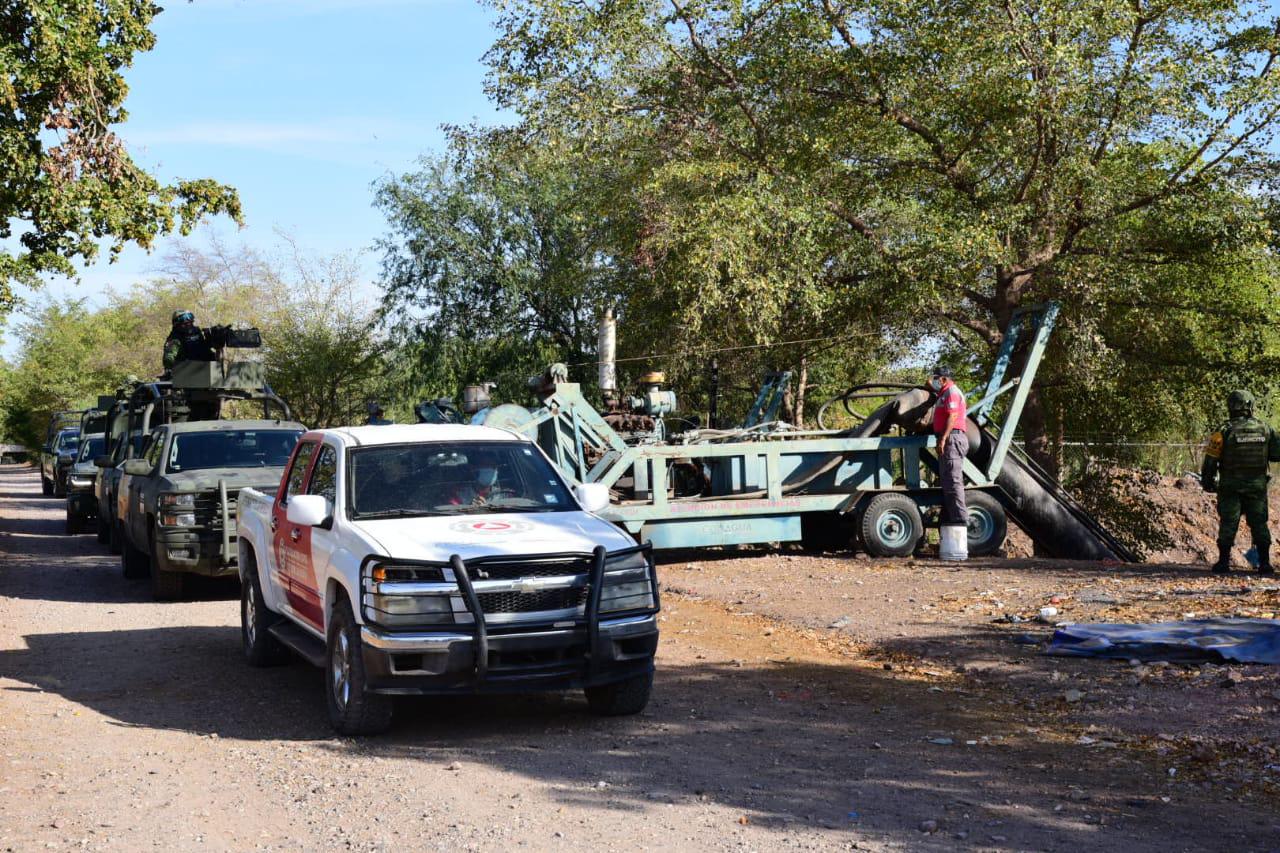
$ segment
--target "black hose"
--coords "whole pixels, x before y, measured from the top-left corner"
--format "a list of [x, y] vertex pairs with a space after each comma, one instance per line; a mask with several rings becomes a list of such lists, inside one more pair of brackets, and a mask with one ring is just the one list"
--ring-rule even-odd
[[828, 429], [824, 417], [828, 408], [837, 403], [841, 403], [846, 411], [851, 417], [862, 418], [860, 414], [852, 410], [849, 403], [855, 399], [877, 399], [892, 396], [885, 393], [871, 392], [875, 389], [898, 392], [916, 389], [918, 385], [899, 383], [863, 383], [849, 388], [840, 394], [824, 402], [819, 408], [817, 416], [818, 425], [820, 429]]

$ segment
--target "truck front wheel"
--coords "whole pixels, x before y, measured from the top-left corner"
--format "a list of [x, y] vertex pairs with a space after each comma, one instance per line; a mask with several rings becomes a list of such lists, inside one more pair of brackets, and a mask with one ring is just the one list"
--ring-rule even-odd
[[591, 712], [601, 716], [620, 716], [636, 714], [644, 710], [650, 698], [653, 681], [653, 673], [649, 672], [623, 681], [601, 686], [586, 688], [584, 692]]
[[42, 472], [41, 477], [42, 495], [47, 497], [53, 495], [54, 489], [53, 482], [47, 478], [45, 478]]
[[183, 573], [166, 571], [160, 568], [161, 562], [158, 558], [158, 553], [156, 549], [154, 533], [149, 536], [150, 553], [149, 564], [150, 562], [151, 583], [153, 598], [158, 601], [171, 601], [179, 599], [183, 596], [185, 584], [185, 577]]
[[344, 597], [335, 606], [328, 630], [325, 668], [327, 702], [331, 726], [340, 733], [350, 735], [370, 735], [384, 732], [390, 727], [393, 709], [391, 697], [366, 691], [367, 683], [359, 625], [355, 621], [349, 602]]

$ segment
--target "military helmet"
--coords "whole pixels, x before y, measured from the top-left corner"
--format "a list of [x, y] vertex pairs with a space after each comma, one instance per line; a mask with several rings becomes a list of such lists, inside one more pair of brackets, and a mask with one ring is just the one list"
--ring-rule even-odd
[[194, 322], [194, 315], [190, 310], [180, 309], [174, 311], [172, 315], [172, 324], [176, 326], [183, 323]]
[[1246, 390], [1236, 390], [1231, 392], [1228, 398], [1227, 405], [1229, 413], [1233, 415], [1239, 414], [1244, 415], [1252, 414], [1254, 405], [1254, 399], [1251, 393]]

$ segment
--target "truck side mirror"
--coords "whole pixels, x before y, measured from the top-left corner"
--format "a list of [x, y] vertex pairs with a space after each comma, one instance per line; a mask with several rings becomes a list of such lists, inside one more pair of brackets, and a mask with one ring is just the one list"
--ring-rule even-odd
[[288, 501], [286, 516], [289, 523], [301, 526], [313, 527], [322, 524], [329, 515], [328, 501], [322, 495], [294, 495]]
[[150, 474], [152, 469], [152, 465], [144, 459], [134, 458], [125, 461], [123, 467], [124, 473], [133, 476], [146, 476]]
[[104, 455], [93, 458], [93, 465], [99, 468], [107, 468], [112, 467], [110, 456]]
[[586, 512], [596, 513], [610, 506], [610, 494], [608, 486], [598, 483], [585, 483], [574, 486], [574, 494], [579, 503]]

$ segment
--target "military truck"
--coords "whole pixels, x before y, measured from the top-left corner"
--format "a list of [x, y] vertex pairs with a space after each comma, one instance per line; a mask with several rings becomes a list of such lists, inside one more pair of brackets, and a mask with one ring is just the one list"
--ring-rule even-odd
[[99, 470], [93, 461], [101, 455], [105, 446], [105, 435], [101, 433], [81, 433], [79, 449], [74, 462], [66, 477], [66, 534], [73, 535], [88, 530], [90, 524], [97, 514], [97, 507], [94, 498], [94, 483]]
[[144, 456], [123, 461], [117, 512], [120, 528], [122, 572], [131, 579], [150, 575], [153, 594], [158, 601], [181, 597], [186, 575], [233, 576], [237, 574], [236, 502], [241, 489], [251, 487], [271, 492], [277, 487], [298, 437], [306, 430], [300, 423], [282, 420], [213, 420], [163, 424], [150, 435]]
[[47, 496], [61, 497], [65, 495], [66, 475], [72, 465], [78, 448], [80, 432], [78, 427], [59, 429], [41, 449], [41, 475], [42, 495]]
[[[268, 387], [262, 363], [227, 359], [226, 350], [260, 345], [257, 330], [235, 330], [221, 338], [217, 361], [178, 361], [164, 380], [139, 383], [129, 391], [122, 427], [114, 422], [111, 453], [101, 462], [103, 493], [114, 492], [107, 534], [120, 549], [122, 573], [129, 579], [150, 576], [154, 596], [161, 601], [181, 597], [186, 574], [218, 576], [236, 574], [235, 500], [240, 488], [251, 485], [274, 488], [303, 425], [292, 420], [288, 406]], [[241, 417], [246, 407], [260, 411], [256, 417]]]

